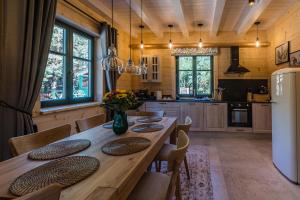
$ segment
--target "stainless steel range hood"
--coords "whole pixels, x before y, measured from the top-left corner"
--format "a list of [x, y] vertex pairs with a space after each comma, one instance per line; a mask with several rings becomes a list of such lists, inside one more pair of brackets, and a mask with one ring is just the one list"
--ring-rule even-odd
[[243, 74], [249, 72], [251, 72], [246, 68], [244, 67], [239, 64], [239, 47], [237, 46], [232, 46], [231, 49], [231, 64], [225, 73], [226, 74]]

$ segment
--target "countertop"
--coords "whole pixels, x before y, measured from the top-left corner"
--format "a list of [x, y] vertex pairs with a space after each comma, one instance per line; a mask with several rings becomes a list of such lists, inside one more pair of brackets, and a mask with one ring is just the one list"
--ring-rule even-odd
[[[184, 103], [188, 102], [203, 103], [228, 103], [231, 101], [219, 100], [212, 100], [214, 99], [210, 100], [196, 99], [180, 99], [176, 100], [175, 99], [171, 100], [141, 100], [144, 102], [177, 102], [182, 103], [180, 102]], [[250, 103], [272, 103], [270, 102], [247, 102]]]

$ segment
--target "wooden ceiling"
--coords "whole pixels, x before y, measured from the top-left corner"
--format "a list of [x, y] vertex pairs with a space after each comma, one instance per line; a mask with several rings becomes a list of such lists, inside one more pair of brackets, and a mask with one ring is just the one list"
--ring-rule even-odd
[[[174, 31], [181, 32], [183, 36], [188, 37], [190, 32], [198, 31], [197, 24], [202, 22], [204, 25], [202, 30], [210, 33], [211, 35], [216, 36], [221, 31], [233, 31], [239, 34], [244, 34], [254, 28], [254, 23], [257, 21], [261, 21], [260, 29], [263, 30], [270, 28], [276, 21], [282, 15], [295, 3], [300, 0], [256, 0], [256, 3], [252, 6], [248, 6], [248, 0], [143, 0], [143, 19], [145, 27], [145, 31], [152, 31], [156, 36], [160, 37], [169, 30], [167, 26], [169, 24], [174, 24]], [[115, 23], [117, 24], [127, 32], [129, 32], [129, 0], [114, 0], [114, 12], [115, 10], [114, 19]], [[111, 0], [79, 0], [92, 9], [104, 15], [109, 18], [111, 17]], [[137, 35], [139, 30], [141, 11], [141, 0], [131, 0], [132, 10], [133, 35]]]

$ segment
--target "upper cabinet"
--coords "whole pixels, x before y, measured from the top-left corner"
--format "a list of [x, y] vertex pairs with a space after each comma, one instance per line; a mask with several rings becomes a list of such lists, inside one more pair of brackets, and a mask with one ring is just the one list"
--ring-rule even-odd
[[258, 133], [271, 133], [272, 131], [272, 117], [271, 104], [267, 103], [253, 103], [252, 108], [252, 112], [253, 120], [252, 118], [253, 124], [253, 132]]
[[160, 64], [160, 60], [158, 56], [146, 56], [142, 58], [145, 64], [148, 69], [148, 70], [147, 74], [141, 76], [142, 83], [143, 82], [161, 82]]

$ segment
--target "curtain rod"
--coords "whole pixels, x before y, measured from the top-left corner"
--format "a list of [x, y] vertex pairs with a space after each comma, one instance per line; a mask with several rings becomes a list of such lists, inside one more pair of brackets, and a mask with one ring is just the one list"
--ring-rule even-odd
[[63, 0], [64, 2], [71, 6], [85, 15], [93, 20], [98, 23], [102, 23], [102, 22], [98, 20], [83, 10], [77, 7], [71, 3], [67, 0]]

